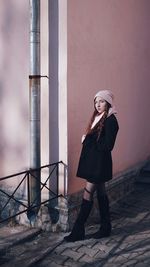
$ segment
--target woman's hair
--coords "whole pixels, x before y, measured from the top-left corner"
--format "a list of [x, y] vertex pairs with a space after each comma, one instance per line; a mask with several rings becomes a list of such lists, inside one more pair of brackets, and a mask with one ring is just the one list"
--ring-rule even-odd
[[106, 100], [106, 111], [105, 111], [103, 116], [93, 128], [91, 128], [92, 124], [93, 123], [95, 118], [98, 114], [98, 110], [97, 112], [96, 107], [93, 113], [87, 128], [86, 130], [86, 134], [92, 134], [90, 133], [96, 132], [98, 133], [97, 140], [98, 140], [102, 131], [102, 129], [104, 125], [104, 123], [107, 117], [109, 110], [111, 106]]

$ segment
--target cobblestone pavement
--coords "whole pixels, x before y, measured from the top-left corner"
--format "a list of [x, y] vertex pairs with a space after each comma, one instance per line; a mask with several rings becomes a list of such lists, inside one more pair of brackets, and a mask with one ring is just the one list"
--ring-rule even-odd
[[[39, 267], [61, 267], [59, 266], [84, 267], [92, 266], [99, 267], [125, 267], [129, 266], [134, 267], [150, 267], [150, 188], [150, 184], [136, 184], [135, 191], [127, 197], [111, 207], [112, 227], [113, 225], [112, 234], [110, 237], [97, 240], [90, 238], [90, 235], [98, 229], [99, 225], [93, 225], [86, 227], [86, 239], [83, 241], [79, 241], [72, 243], [67, 243], [63, 241], [64, 233], [40, 233], [33, 239], [24, 242], [24, 243], [15, 245], [8, 249], [5, 262], [1, 262], [1, 266], [7, 267], [11, 266], [20, 267], [30, 267], [34, 266]], [[8, 245], [8, 238], [4, 237], [6, 233], [0, 234], [2, 241], [1, 246], [5, 246]]]
[[66, 243], [64, 242], [57, 246], [51, 254], [47, 256], [44, 260], [37, 265], [37, 267], [53, 267], [66, 266], [77, 267], [81, 266], [110, 267], [132, 266], [139, 267], [150, 267], [150, 184], [146, 185], [138, 184], [140, 185], [136, 185], [136, 191], [126, 198], [111, 208], [113, 230], [111, 237], [100, 239], [102, 240], [88, 239], [91, 233], [98, 229], [98, 225], [91, 226], [87, 227], [87, 239], [83, 241], [79, 241], [72, 243]]

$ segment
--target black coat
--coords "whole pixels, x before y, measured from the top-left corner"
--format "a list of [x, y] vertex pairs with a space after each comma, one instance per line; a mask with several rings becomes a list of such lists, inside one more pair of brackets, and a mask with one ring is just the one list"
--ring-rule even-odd
[[92, 183], [96, 183], [105, 182], [111, 179], [112, 179], [112, 159], [111, 152], [114, 146], [116, 138], [117, 133], [119, 128], [118, 123], [116, 117], [112, 114], [105, 120], [103, 128], [100, 136], [98, 140], [97, 141], [98, 132], [94, 132], [87, 135], [83, 143], [83, 145], [79, 161], [79, 163], [77, 171], [77, 177], [80, 177]]

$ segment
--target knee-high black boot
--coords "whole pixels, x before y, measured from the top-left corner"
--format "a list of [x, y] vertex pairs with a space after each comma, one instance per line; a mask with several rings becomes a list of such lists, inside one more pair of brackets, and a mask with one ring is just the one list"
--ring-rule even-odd
[[99, 230], [95, 233], [94, 233], [92, 237], [96, 239], [97, 239], [110, 236], [111, 232], [111, 224], [109, 208], [109, 200], [107, 195], [106, 194], [104, 195], [100, 195], [97, 193], [98, 202], [100, 215], [101, 219], [101, 224]]
[[85, 229], [84, 225], [89, 215], [92, 208], [93, 202], [94, 201], [91, 201], [83, 199], [82, 202], [79, 213], [72, 230], [70, 234], [69, 235], [64, 237], [64, 240], [68, 242], [74, 242], [79, 240], [83, 240], [85, 237]]

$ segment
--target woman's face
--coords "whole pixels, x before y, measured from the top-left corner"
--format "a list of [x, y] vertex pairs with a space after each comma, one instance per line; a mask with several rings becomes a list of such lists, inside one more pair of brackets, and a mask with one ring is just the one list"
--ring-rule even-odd
[[96, 97], [95, 102], [95, 107], [99, 114], [100, 114], [107, 110], [107, 102], [103, 99], [100, 97]]

